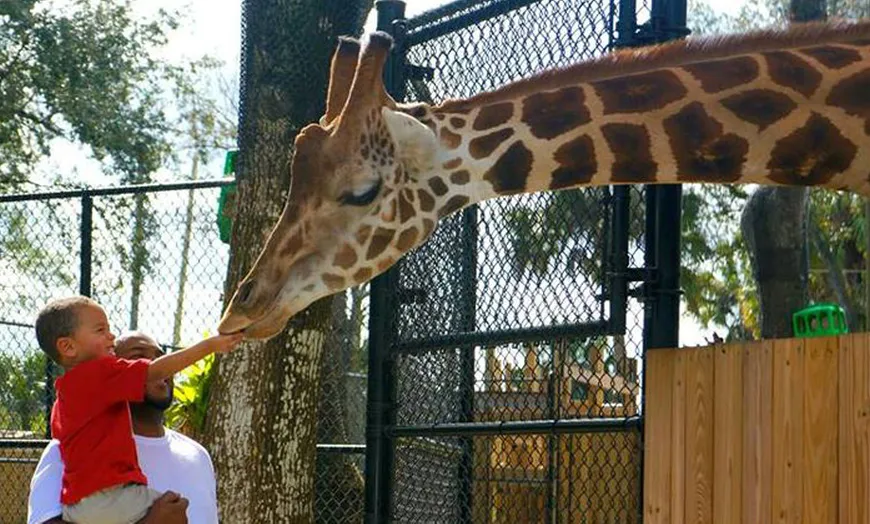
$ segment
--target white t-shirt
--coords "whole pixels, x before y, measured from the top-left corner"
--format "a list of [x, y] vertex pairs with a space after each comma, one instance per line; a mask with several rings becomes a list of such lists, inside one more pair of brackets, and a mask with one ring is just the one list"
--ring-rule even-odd
[[[134, 435], [140, 468], [147, 477], [149, 487], [160, 492], [171, 490], [190, 500], [187, 512], [189, 524], [218, 524], [215, 474], [209, 454], [198, 442], [167, 428], [163, 437], [155, 438]], [[28, 524], [38, 524], [62, 514], [60, 499], [63, 468], [58, 441], [52, 440], [43, 452], [31, 481], [28, 509]]]

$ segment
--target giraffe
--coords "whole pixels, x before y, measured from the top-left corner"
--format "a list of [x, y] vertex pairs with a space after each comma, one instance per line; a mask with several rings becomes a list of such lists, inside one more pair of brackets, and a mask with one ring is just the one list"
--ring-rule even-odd
[[341, 39], [332, 57], [325, 115], [298, 133], [291, 165], [292, 181], [284, 209], [256, 262], [231, 299], [218, 328], [223, 333], [243, 331], [250, 338], [270, 338], [282, 330], [288, 319], [317, 299], [363, 283], [382, 273], [431, 234], [439, 220], [469, 205], [499, 196], [599, 185], [707, 182], [822, 187], [870, 195], [870, 21], [802, 25], [741, 35], [694, 39], [610, 53], [597, 59], [545, 72], [469, 98], [448, 100], [436, 105], [395, 103], [383, 87], [382, 72], [393, 41], [384, 33], [371, 33], [365, 46], [352, 39]]

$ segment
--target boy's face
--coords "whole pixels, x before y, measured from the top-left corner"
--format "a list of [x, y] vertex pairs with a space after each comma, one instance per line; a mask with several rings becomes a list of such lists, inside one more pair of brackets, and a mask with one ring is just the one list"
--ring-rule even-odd
[[75, 364], [102, 357], [111, 354], [114, 349], [115, 336], [111, 331], [107, 317], [103, 309], [97, 306], [80, 306], [76, 312], [77, 320], [77, 326], [74, 332], [68, 337], [63, 337], [58, 340], [58, 349], [68, 362]]

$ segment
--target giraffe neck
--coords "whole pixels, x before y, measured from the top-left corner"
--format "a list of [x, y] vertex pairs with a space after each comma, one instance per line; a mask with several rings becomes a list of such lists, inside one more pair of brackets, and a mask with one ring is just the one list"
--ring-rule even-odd
[[676, 44], [651, 50], [629, 51], [592, 63], [544, 75], [466, 100], [449, 101], [437, 106], [408, 106], [403, 109], [434, 130], [439, 140], [436, 168], [429, 180], [443, 216], [464, 205], [496, 196], [593, 185], [706, 182], [830, 187], [870, 195], [870, 22], [842, 27], [818, 26], [746, 40]]

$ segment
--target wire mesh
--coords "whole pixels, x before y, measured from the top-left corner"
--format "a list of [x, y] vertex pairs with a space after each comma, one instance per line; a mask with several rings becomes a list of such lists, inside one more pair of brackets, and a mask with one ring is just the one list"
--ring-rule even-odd
[[[641, 412], [643, 293], [633, 288], [625, 335], [611, 336], [605, 331], [609, 315], [613, 197], [609, 187], [504, 198], [490, 201], [442, 221], [429, 241], [400, 262], [398, 276], [396, 334], [396, 426], [415, 429], [418, 436], [396, 440], [393, 518], [399, 522], [639, 522], [641, 438], [636, 431], [590, 434], [492, 434], [482, 428], [491, 423], [634, 417]], [[432, 103], [472, 95], [540, 71], [600, 55], [614, 45], [618, 9], [612, 2], [538, 1], [459, 1], [408, 22], [405, 40], [408, 63], [434, 70], [432, 81], [410, 78], [406, 84], [407, 99]], [[629, 266], [643, 267], [644, 221], [643, 191], [631, 190], [629, 221]], [[439, 438], [426, 432], [446, 423], [475, 424], [481, 433]], [[547, 331], [552, 326], [590, 326], [583, 336], [559, 336]], [[448, 335], [465, 336], [469, 344], [450, 343]]]

